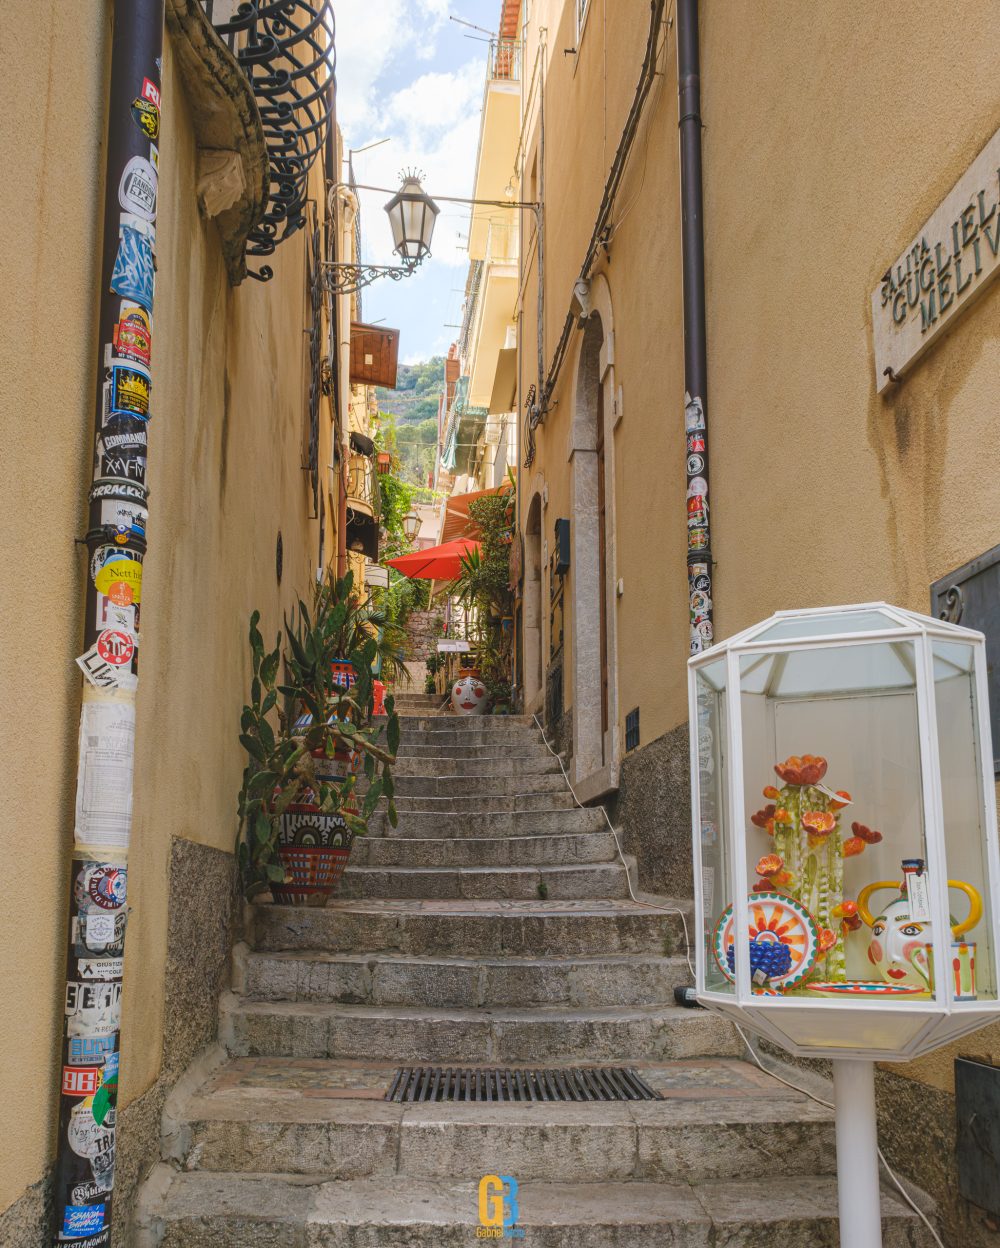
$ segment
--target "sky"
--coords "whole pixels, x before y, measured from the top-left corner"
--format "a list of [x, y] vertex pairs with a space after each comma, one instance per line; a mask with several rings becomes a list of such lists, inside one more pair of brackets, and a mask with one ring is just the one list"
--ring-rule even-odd
[[[424, 187], [430, 194], [471, 196], [487, 55], [486, 35], [450, 20], [451, 15], [492, 31], [497, 28], [500, 0], [339, 0], [336, 5], [337, 111], [345, 149], [355, 149], [354, 170], [358, 183], [398, 188], [402, 168], [422, 170]], [[458, 332], [468, 259], [466, 248], [469, 209], [462, 205], [441, 204], [430, 257], [413, 276], [396, 282], [384, 277], [362, 291], [364, 321], [380, 321], [401, 330], [400, 360], [409, 363], [444, 354]], [[366, 263], [396, 263], [384, 206], [388, 195], [362, 191], [362, 253]], [[391, 140], [364, 153], [357, 150], [383, 139]]]

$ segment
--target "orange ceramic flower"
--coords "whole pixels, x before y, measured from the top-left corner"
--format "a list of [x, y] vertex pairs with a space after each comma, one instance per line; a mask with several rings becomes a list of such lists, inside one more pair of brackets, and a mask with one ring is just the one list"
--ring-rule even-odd
[[876, 844], [882, 841], [883, 838], [881, 833], [872, 829], [856, 821], [852, 823], [852, 832], [863, 841], [868, 844]]
[[802, 756], [790, 756], [784, 763], [776, 764], [774, 770], [785, 784], [795, 786], [815, 785], [821, 781], [826, 773], [828, 765], [827, 760], [821, 757], [807, 754]]
[[843, 808], [852, 801], [851, 795], [847, 791], [841, 790], [837, 792], [837, 798], [842, 800], [830, 799], [830, 808], [833, 810], [839, 810]]
[[771, 799], [775, 799], [779, 798], [780, 794], [779, 790], [773, 786], [769, 785], [763, 789], [763, 797]]
[[857, 930], [861, 927], [862, 920], [859, 915], [856, 902], [846, 899], [833, 908], [831, 912], [834, 917], [842, 920], [842, 927], [845, 932]]
[[758, 862], [756, 866], [757, 875], [766, 876], [772, 875], [781, 870], [784, 865], [782, 857], [777, 854], [770, 854], [762, 857]]
[[860, 837], [856, 836], [848, 839], [843, 843], [843, 856], [846, 857], [854, 856], [862, 853], [865, 847], [865, 841]]
[[818, 949], [820, 953], [824, 953], [834, 946], [836, 942], [836, 934], [829, 929], [824, 928], [819, 930], [818, 945]]
[[835, 816], [831, 812], [815, 811], [807, 811], [802, 814], [801, 819], [802, 826], [809, 832], [811, 837], [824, 838], [834, 831], [836, 824]]
[[793, 823], [793, 816], [784, 808], [778, 807], [774, 813], [774, 822], [779, 823], [789, 825]]
[[751, 816], [751, 823], [760, 828], [766, 828], [769, 822], [772, 821], [775, 815], [775, 806], [770, 804]]

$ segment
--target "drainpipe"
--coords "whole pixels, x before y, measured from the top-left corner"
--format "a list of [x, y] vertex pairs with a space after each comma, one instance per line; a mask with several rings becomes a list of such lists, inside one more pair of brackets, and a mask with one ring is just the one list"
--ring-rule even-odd
[[146, 547], [146, 449], [150, 407], [150, 364], [164, 0], [114, 0], [109, 102], [94, 441], [86, 456], [95, 469], [89, 504], [83, 654], [76, 660], [84, 675], [69, 902], [69, 923], [52, 1242], [103, 1248], [111, 1242], [123, 960], [126, 922], [127, 854], [131, 827], [135, 717], [142, 568]]
[[690, 651], [693, 655], [712, 645], [714, 634], [712, 591], [713, 569], [709, 521], [709, 463], [707, 417], [707, 366], [703, 219], [698, 0], [677, 0], [677, 33], [683, 293], [683, 327], [684, 331], [687, 534], [687, 560], [690, 618]]
[[[342, 396], [340, 429], [341, 443], [341, 485], [338, 506], [337, 574], [341, 579], [348, 572], [347, 523], [350, 445], [350, 296], [334, 295], [338, 310], [338, 395]], [[338, 235], [343, 260], [353, 256], [354, 244], [354, 222], [359, 205], [354, 194], [342, 186], [334, 191], [343, 212], [342, 234]], [[347, 315], [343, 315], [346, 301]]]

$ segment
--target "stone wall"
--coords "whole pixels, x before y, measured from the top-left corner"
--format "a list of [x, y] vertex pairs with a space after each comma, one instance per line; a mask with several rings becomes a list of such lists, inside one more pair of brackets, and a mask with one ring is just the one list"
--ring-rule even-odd
[[650, 743], [625, 755], [621, 762], [618, 794], [612, 804], [612, 821], [622, 832], [623, 849], [637, 858], [640, 883], [644, 890], [679, 897], [690, 897], [692, 893], [692, 872], [690, 773], [688, 729], [684, 723]]
[[407, 648], [407, 659], [425, 661], [429, 655], [436, 652], [436, 642], [440, 638], [443, 622], [443, 612], [439, 610], [429, 610], [427, 611], [414, 611], [408, 618], [406, 628], [409, 640]]
[[[130, 1217], [138, 1188], [149, 1169], [160, 1158], [160, 1122], [166, 1095], [196, 1054], [217, 1037], [219, 996], [228, 984], [231, 948], [241, 915], [234, 855], [176, 837], [172, 840], [169, 883], [169, 915], [161, 1065], [159, 1077], [143, 1094], [131, 1102], [118, 1114], [115, 1174], [113, 1248], [127, 1248]], [[52, 1225], [52, 1166], [43, 1179], [32, 1186], [0, 1216], [0, 1244], [5, 1248], [36, 1248], [48, 1242]], [[126, 979], [125, 992], [143, 992], [141, 972]], [[126, 1048], [122, 1056], [123, 1070], [131, 1057]]]

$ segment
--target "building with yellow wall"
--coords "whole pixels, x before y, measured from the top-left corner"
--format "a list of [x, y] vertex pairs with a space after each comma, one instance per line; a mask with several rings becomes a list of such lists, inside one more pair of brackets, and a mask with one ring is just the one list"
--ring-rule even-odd
[[[896, 286], [882, 302], [883, 278], [1000, 128], [1000, 38], [967, 0], [950, 7], [949, 22], [978, 34], [962, 42], [961, 70], [937, 79], [942, 12], [936, 4], [702, 4], [700, 20], [708, 381], [705, 435], [685, 413], [677, 58], [673, 5], [634, 5], [598, 0], [532, 0], [523, 11], [524, 91], [517, 196], [544, 204], [541, 236], [523, 212], [519, 312], [520, 518], [525, 555], [520, 616], [521, 692], [526, 709], [542, 711], [581, 798], [612, 800], [645, 888], [688, 897], [691, 886], [686, 659], [700, 640], [688, 585], [690, 456], [709, 457], [714, 637], [723, 638], [780, 609], [883, 599], [927, 614], [934, 584], [1000, 543], [1000, 443], [995, 416], [1000, 347], [1000, 285], [992, 284], [890, 385], [876, 367], [873, 326], [892, 314]], [[957, 1196], [953, 1154], [952, 1057], [949, 1049], [919, 1063], [881, 1073], [882, 1138], [901, 1169], [939, 1199], [955, 1238], [983, 1236], [981, 1218]], [[992, 263], [989, 207], [1000, 197], [995, 164], [983, 185], [986, 226], [969, 216], [962, 281]], [[999, 1060], [1000, 1038], [990, 1029], [962, 1042], [961, 1051]], [[624, 174], [603, 217], [602, 202], [623, 139], [631, 128]], [[628, 121], [648, 53], [655, 67], [634, 126]]]
[[[153, 398], [149, 437], [149, 517], [129, 877], [115, 1191], [115, 1243], [122, 1243], [138, 1181], [159, 1153], [160, 1117], [166, 1093], [197, 1051], [216, 1036], [218, 995], [225, 986], [231, 942], [240, 920], [233, 862], [241, 763], [237, 733], [249, 675], [248, 617], [259, 608], [265, 637], [273, 638], [285, 614], [337, 554], [341, 429], [346, 429], [348, 377], [333, 348], [331, 310], [320, 269], [335, 252], [326, 191], [338, 168], [335, 135], [324, 127], [311, 165], [304, 223], [269, 254], [253, 255], [246, 236], [270, 208], [271, 175], [260, 108], [246, 76], [196, 0], [167, 0], [162, 69]], [[2, 996], [12, 1004], [3, 1024], [12, 1062], [3, 1093], [13, 1127], [0, 1144], [0, 1243], [15, 1248], [49, 1242], [56, 1127], [81, 677], [77, 665], [87, 559], [81, 538], [91, 477], [105, 138], [113, 5], [107, 0], [15, 0], [5, 8], [0, 83], [3, 218], [9, 229], [0, 412], [8, 561], [24, 570], [1, 600], [5, 633], [31, 644], [10, 646], [0, 662], [0, 749], [6, 793], [0, 831], [8, 866], [31, 887], [0, 919]], [[28, 577], [26, 560], [41, 540], [47, 557]], [[245, 276], [265, 265], [274, 271], [270, 282]]]

